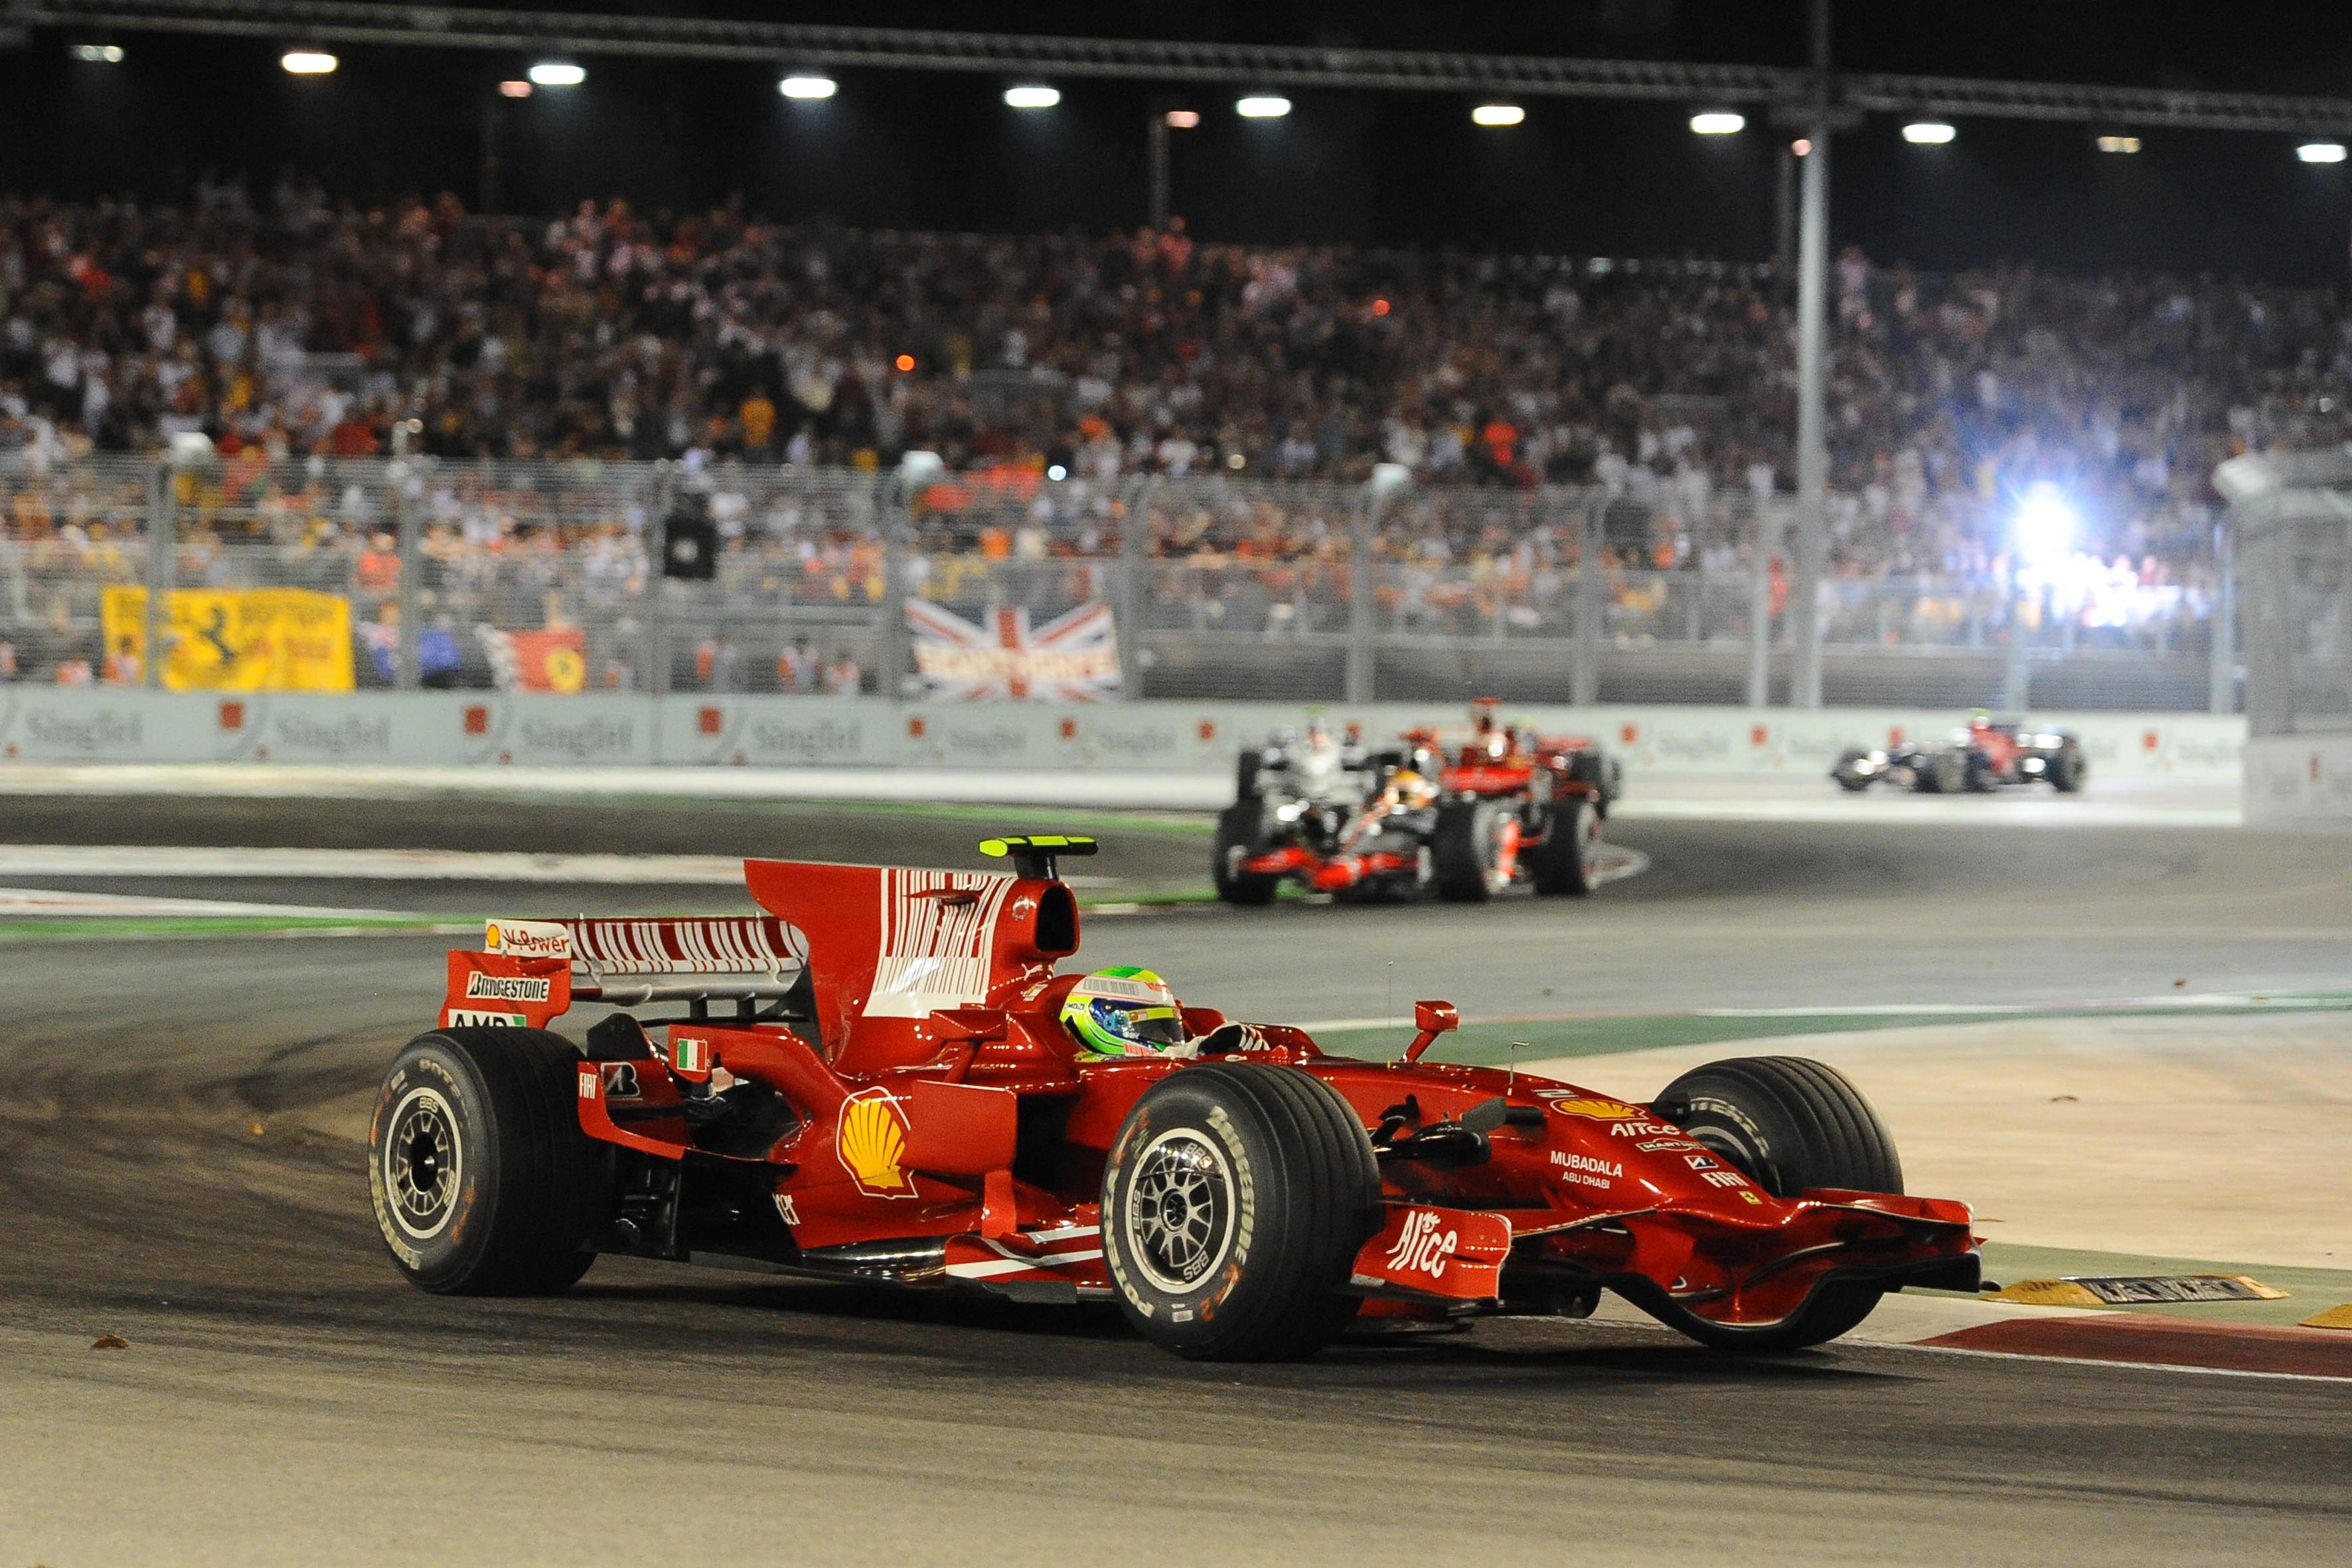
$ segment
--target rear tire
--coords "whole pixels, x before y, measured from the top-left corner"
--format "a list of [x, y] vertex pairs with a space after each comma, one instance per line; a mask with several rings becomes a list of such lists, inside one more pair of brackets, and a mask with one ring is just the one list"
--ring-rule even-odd
[[1449, 901], [1483, 902], [1492, 899], [1507, 883], [1502, 874], [1500, 836], [1508, 815], [1497, 802], [1481, 799], [1452, 801], [1439, 806], [1431, 840], [1433, 883], [1440, 897]]
[[1573, 781], [1588, 784], [1592, 789], [1595, 812], [1604, 820], [1613, 801], [1616, 787], [1607, 758], [1598, 749], [1573, 752], [1569, 761], [1568, 776]]
[[421, 1035], [401, 1052], [387, 1075], [371, 1119], [368, 1141], [371, 1196], [381, 1233], [403, 1273], [421, 1289], [437, 1294], [522, 1296], [560, 1293], [585, 1273], [595, 1255], [585, 1248], [608, 1212], [613, 1182], [611, 1151], [581, 1131], [575, 1108], [579, 1049], [560, 1035], [528, 1028], [451, 1028]]
[[1262, 906], [1272, 902], [1278, 891], [1280, 878], [1241, 871], [1241, 862], [1263, 851], [1265, 842], [1264, 805], [1255, 797], [1247, 797], [1224, 810], [1220, 818], [1213, 847], [1213, 882], [1218, 897], [1226, 903], [1243, 906]]
[[1957, 752], [1947, 750], [1931, 753], [1915, 772], [1915, 789], [1920, 793], [1949, 794], [1959, 793], [1966, 782], [1964, 764]]
[[1141, 1337], [1190, 1360], [1291, 1361], [1313, 1355], [1353, 1317], [1360, 1301], [1343, 1294], [1357, 1250], [1380, 1229], [1381, 1179], [1369, 1137], [1352, 1109], [1330, 1086], [1295, 1068], [1214, 1061], [1181, 1068], [1148, 1090], [1131, 1110], [1111, 1148], [1101, 1189], [1104, 1257], [1123, 1311]]
[[[1776, 1196], [1789, 1198], [1812, 1188], [1839, 1188], [1899, 1195], [1903, 1190], [1901, 1165], [1893, 1140], [1867, 1101], [1843, 1075], [1824, 1064], [1791, 1056], [1718, 1060], [1682, 1075], [1662, 1092], [1653, 1106], [1660, 1118], [1681, 1127]], [[1836, 1282], [1819, 1289], [1800, 1310], [1780, 1323], [1759, 1328], [1685, 1324], [1685, 1331], [1716, 1348], [1765, 1352], [1793, 1350], [1835, 1339], [1865, 1320], [1885, 1292], [1876, 1284]]]
[[1557, 801], [1550, 810], [1549, 829], [1544, 839], [1528, 852], [1534, 885], [1539, 895], [1589, 896], [1599, 885], [1601, 846], [1598, 812], [1591, 802], [1581, 796], [1569, 796]]

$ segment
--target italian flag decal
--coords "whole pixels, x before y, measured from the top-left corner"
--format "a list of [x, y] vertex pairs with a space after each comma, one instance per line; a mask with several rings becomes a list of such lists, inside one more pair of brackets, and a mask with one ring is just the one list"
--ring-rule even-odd
[[711, 1064], [709, 1042], [699, 1038], [681, 1037], [673, 1041], [675, 1070], [682, 1074], [699, 1074], [708, 1072]]

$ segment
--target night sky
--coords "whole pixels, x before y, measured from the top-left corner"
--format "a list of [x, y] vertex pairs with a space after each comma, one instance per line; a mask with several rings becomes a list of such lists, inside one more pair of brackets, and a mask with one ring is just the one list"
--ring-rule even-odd
[[[1752, 113], [1748, 132], [1718, 140], [1688, 133], [1690, 105], [1528, 99], [1524, 126], [1483, 131], [1459, 95], [1293, 90], [1288, 120], [1238, 121], [1232, 89], [1063, 79], [1060, 108], [1027, 115], [1003, 107], [1000, 77], [838, 69], [839, 96], [813, 105], [781, 100], [775, 66], [585, 58], [587, 85], [499, 106], [506, 209], [544, 213], [587, 196], [624, 195], [646, 207], [702, 205], [734, 196], [773, 217], [830, 216], [858, 226], [1000, 231], [1129, 226], [1145, 216], [1144, 119], [1155, 105], [1198, 108], [1202, 128], [1172, 134], [1175, 207], [1207, 238], [1759, 258], [1771, 253], [1779, 136]], [[1963, 120], [1950, 146], [1907, 146], [1893, 116], [1876, 116], [1836, 143], [1833, 235], [1880, 259], [1943, 268], [2021, 259], [2059, 271], [2213, 272], [2318, 283], [2342, 280], [2352, 228], [2352, 166], [2298, 163], [2292, 136]], [[446, 189], [477, 202], [484, 104], [523, 58], [343, 45], [334, 77], [294, 79], [277, 68], [280, 42], [121, 35], [122, 65], [78, 63], [68, 47], [98, 36], [37, 31], [29, 48], [0, 54], [0, 190], [178, 199], [205, 170], [247, 173], [262, 189], [289, 163], [362, 201]], [[734, 7], [733, 16], [903, 26], [1797, 65], [1804, 59], [1803, 8], [1792, 0], [1641, 0], [1471, 5], [1141, 0], [1127, 4], [866, 4]], [[1838, 7], [1837, 63], [1847, 68], [2352, 97], [2352, 5], [1979, 0], [1962, 5], [1848, 0]], [[2138, 156], [2101, 154], [2092, 139], [2102, 129], [2142, 136]], [[604, 8], [721, 16], [729, 7], [636, 5]]]

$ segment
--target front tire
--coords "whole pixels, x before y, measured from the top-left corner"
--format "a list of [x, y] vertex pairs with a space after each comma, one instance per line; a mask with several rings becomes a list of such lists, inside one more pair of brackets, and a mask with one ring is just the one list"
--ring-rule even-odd
[[1105, 1259], [1123, 1310], [1140, 1336], [1189, 1360], [1291, 1361], [1313, 1355], [1352, 1317], [1360, 1302], [1343, 1294], [1357, 1250], [1380, 1228], [1381, 1179], [1368, 1134], [1345, 1100], [1321, 1080], [1290, 1067], [1217, 1062], [1181, 1068], [1148, 1090], [1130, 1111], [1111, 1148], [1103, 1180], [1101, 1219]]
[[1222, 813], [1213, 846], [1213, 881], [1217, 896], [1226, 903], [1243, 906], [1261, 906], [1270, 903], [1278, 893], [1279, 878], [1241, 870], [1242, 862], [1262, 852], [1265, 847], [1265, 807], [1254, 795], [1241, 800]]
[[2058, 751], [2051, 760], [2047, 771], [2049, 780], [2056, 793], [2070, 794], [2078, 792], [2082, 787], [2087, 770], [2079, 751], [2070, 746]]
[[580, 1051], [562, 1036], [527, 1028], [451, 1028], [421, 1035], [401, 1052], [385, 1079], [369, 1125], [370, 1194], [381, 1233], [403, 1274], [420, 1288], [436, 1294], [521, 1296], [560, 1293], [585, 1273], [595, 1255], [585, 1249], [607, 1209], [612, 1184], [610, 1151], [580, 1130], [574, 1107]]
[[[1680, 1127], [1776, 1196], [1789, 1198], [1817, 1187], [1895, 1194], [1903, 1193], [1902, 1166], [1892, 1138], [1874, 1111], [1850, 1081], [1826, 1064], [1790, 1056], [1718, 1060], [1685, 1074], [1667, 1086], [1653, 1105], [1660, 1118]], [[1841, 1281], [1822, 1286], [1798, 1311], [1780, 1323], [1757, 1328], [1697, 1323], [1682, 1325], [1695, 1337], [1717, 1349], [1774, 1352], [1798, 1349], [1836, 1339], [1867, 1318], [1885, 1292], [1875, 1284]]]
[[1549, 826], [1544, 840], [1529, 852], [1534, 886], [1539, 895], [1590, 895], [1598, 887], [1601, 843], [1599, 828], [1599, 815], [1592, 802], [1581, 795], [1560, 798], [1551, 808]]

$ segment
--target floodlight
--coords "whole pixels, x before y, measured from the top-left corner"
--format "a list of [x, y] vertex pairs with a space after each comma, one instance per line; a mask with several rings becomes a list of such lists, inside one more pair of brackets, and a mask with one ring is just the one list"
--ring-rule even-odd
[[329, 53], [306, 50], [293, 50], [284, 54], [281, 58], [281, 68], [291, 75], [325, 75], [334, 73], [339, 64], [337, 57]]
[[1234, 106], [1236, 113], [1244, 118], [1261, 119], [1284, 117], [1289, 113], [1292, 106], [1288, 99], [1277, 96], [1264, 95], [1244, 97], [1237, 100]]
[[1706, 111], [1694, 115], [1689, 121], [1690, 131], [1700, 135], [1735, 135], [1744, 130], [1745, 121], [1743, 114], [1730, 111]]
[[557, 88], [575, 87], [584, 82], [586, 74], [583, 67], [569, 62], [546, 61], [533, 64], [527, 73], [530, 82], [540, 87]]
[[782, 78], [779, 83], [779, 92], [783, 97], [797, 100], [820, 100], [835, 97], [838, 86], [833, 79], [819, 75], [793, 75]]
[[2309, 142], [2297, 147], [2297, 158], [2307, 163], [2336, 163], [2344, 162], [2347, 155], [2346, 145], [2336, 142]]
[[121, 46], [91, 44], [81, 44], [74, 47], [73, 52], [76, 59], [88, 63], [121, 63], [125, 55]]
[[1525, 119], [1525, 110], [1517, 104], [1490, 103], [1479, 105], [1473, 110], [1471, 117], [1475, 124], [1485, 127], [1505, 127], [1519, 125]]
[[498, 89], [499, 95], [508, 99], [520, 100], [530, 97], [534, 89], [530, 82], [523, 79], [507, 79], [500, 82]]
[[2126, 154], [2137, 153], [2141, 149], [2141, 140], [2136, 136], [2117, 135], [2101, 135], [2096, 138], [2096, 144], [2101, 153]]
[[1173, 110], [1168, 111], [1164, 117], [1166, 125], [1174, 129], [1195, 129], [1201, 124], [1200, 111], [1190, 110]]
[[1939, 145], [1948, 143], [1956, 138], [1956, 129], [1948, 123], [1940, 121], [1915, 121], [1902, 127], [1902, 135], [1907, 142], [1924, 145]]
[[2078, 519], [2073, 504], [2057, 486], [2044, 479], [2030, 484], [2020, 501], [2012, 523], [2012, 536], [2019, 556], [2028, 567], [2045, 573], [2065, 559], [2071, 550]]
[[1058, 105], [1061, 95], [1056, 88], [1040, 85], [1017, 85], [1004, 89], [1003, 101], [1010, 107], [1022, 110], [1047, 109]]

